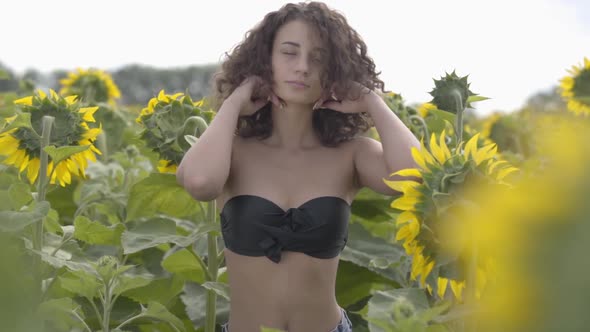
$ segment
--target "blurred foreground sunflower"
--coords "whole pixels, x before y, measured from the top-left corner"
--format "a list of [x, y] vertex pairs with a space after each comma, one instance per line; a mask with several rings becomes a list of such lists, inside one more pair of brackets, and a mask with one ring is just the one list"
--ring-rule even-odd
[[160, 158], [157, 169], [163, 173], [174, 173], [181, 161], [185, 152], [192, 146], [187, 139], [193, 140], [199, 137], [204, 131], [213, 118], [214, 111], [202, 111], [205, 102], [204, 98], [194, 103], [189, 96], [182, 93], [178, 93], [171, 95], [166, 94], [162, 89], [157, 96], [151, 99], [146, 107], [141, 110], [140, 115], [136, 118], [136, 122], [145, 127], [139, 135], [153, 151], [157, 152]]
[[81, 101], [90, 104], [105, 103], [114, 104], [116, 99], [120, 98], [121, 93], [117, 86], [110, 75], [102, 70], [94, 69], [86, 69], [78, 68], [77, 70], [68, 74], [68, 76], [60, 81], [63, 87], [60, 91], [60, 94], [65, 95], [77, 95]]
[[563, 77], [560, 82], [561, 95], [567, 102], [567, 106], [568, 110], [578, 115], [590, 116], [590, 60], [585, 57], [582, 64], [578, 66], [574, 66], [567, 72], [571, 75]]
[[[531, 132], [538, 147], [534, 158], [543, 158], [545, 166], [537, 172], [528, 174], [516, 185], [510, 188], [478, 186], [466, 188], [470, 196], [480, 202], [477, 213], [465, 213], [459, 216], [461, 223], [450, 224], [442, 242], [456, 242], [460, 239], [469, 238], [478, 243], [479, 248], [495, 251], [497, 277], [496, 282], [480, 303], [481, 310], [477, 311], [478, 331], [487, 332], [497, 331], [514, 332], [532, 331], [539, 332], [560, 331], [575, 332], [588, 330], [587, 309], [590, 305], [590, 285], [587, 280], [590, 269], [587, 254], [590, 249], [590, 208], [587, 198], [590, 194], [590, 178], [587, 173], [587, 166], [590, 161], [590, 118], [581, 121], [561, 114], [539, 114], [532, 122], [535, 130]], [[460, 242], [456, 247], [463, 247]]]
[[[420, 178], [422, 182], [408, 180], [402, 181], [383, 180], [387, 185], [403, 194], [391, 203], [391, 207], [402, 211], [396, 219], [397, 230], [396, 241], [402, 241], [406, 253], [412, 257], [411, 279], [416, 281], [419, 276], [421, 286], [443, 298], [449, 286], [457, 300], [462, 300], [462, 291], [466, 286], [466, 251], [454, 257], [446, 256], [445, 243], [440, 241], [445, 226], [440, 223], [441, 218], [451, 215], [462, 208], [469, 198], [464, 196], [462, 189], [467, 183], [510, 185], [502, 180], [511, 173], [517, 170], [505, 161], [496, 159], [497, 148], [494, 143], [478, 147], [479, 133], [475, 135], [466, 143], [463, 151], [463, 141], [456, 149], [450, 149], [446, 142], [447, 136], [444, 129], [438, 138], [432, 133], [428, 151], [421, 139], [421, 149], [412, 148], [411, 154], [419, 168], [403, 169], [391, 175]], [[477, 295], [480, 296], [486, 284], [486, 280], [493, 276], [494, 264], [492, 257], [482, 253], [481, 258], [478, 262], [476, 283]]]
[[[49, 97], [40, 89], [33, 95], [13, 101], [22, 112], [7, 119], [7, 124], [0, 133], [0, 154], [7, 156], [3, 163], [16, 167], [20, 173], [26, 172], [27, 179], [32, 183], [37, 179], [40, 167], [40, 135], [43, 115], [55, 117], [54, 128], [51, 132], [49, 144], [57, 148], [76, 146], [78, 152], [72, 154], [54, 166], [54, 161], [49, 158], [47, 174], [50, 178], [50, 184], [59, 183], [62, 187], [71, 183], [72, 175], [86, 176], [84, 172], [89, 161], [96, 161], [96, 154], [102, 154], [93, 144], [102, 128], [90, 128], [88, 122], [95, 122], [93, 115], [99, 107], [80, 107], [76, 96], [62, 97], [51, 89]], [[23, 122], [22, 113], [28, 113], [30, 117], [30, 127]]]

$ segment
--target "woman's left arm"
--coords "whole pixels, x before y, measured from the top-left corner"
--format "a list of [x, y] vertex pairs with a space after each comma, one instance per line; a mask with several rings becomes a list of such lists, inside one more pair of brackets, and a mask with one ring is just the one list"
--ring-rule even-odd
[[380, 137], [380, 141], [367, 137], [359, 137], [355, 147], [354, 162], [359, 188], [366, 187], [385, 195], [396, 195], [400, 193], [386, 185], [383, 179], [394, 180], [416, 180], [413, 178], [390, 175], [401, 169], [418, 167], [413, 158], [411, 152], [412, 147], [420, 148], [420, 143], [414, 135], [389, 107], [379, 95], [372, 91], [363, 97], [365, 105], [365, 109], [370, 115], [374, 121], [376, 129]]

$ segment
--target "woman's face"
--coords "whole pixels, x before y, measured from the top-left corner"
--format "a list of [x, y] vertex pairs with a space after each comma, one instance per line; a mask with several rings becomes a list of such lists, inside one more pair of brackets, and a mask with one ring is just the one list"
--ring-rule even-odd
[[320, 75], [325, 65], [325, 50], [323, 50], [317, 33], [313, 27], [301, 20], [293, 20], [280, 27], [276, 33], [271, 56], [274, 83], [273, 90], [278, 97], [289, 103], [313, 105], [320, 97], [322, 93], [320, 81]]

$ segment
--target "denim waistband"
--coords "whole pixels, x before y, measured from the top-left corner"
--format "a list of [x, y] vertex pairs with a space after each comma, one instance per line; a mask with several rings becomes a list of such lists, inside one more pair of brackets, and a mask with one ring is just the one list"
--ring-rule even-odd
[[[342, 313], [340, 322], [339, 323], [335, 328], [329, 331], [330, 332], [352, 332], [352, 324], [347, 314], [345, 309], [341, 308], [341, 313]], [[222, 332], [229, 332], [229, 321], [221, 325], [222, 329]], [[240, 331], [235, 331], [238, 332]]]

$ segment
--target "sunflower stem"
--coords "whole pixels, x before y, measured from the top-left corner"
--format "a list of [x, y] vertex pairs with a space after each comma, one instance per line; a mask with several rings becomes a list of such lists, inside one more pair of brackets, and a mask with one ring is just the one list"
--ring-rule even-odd
[[[51, 132], [55, 118], [51, 116], [43, 116], [42, 121], [42, 132], [40, 142], [40, 166], [37, 185], [37, 190], [38, 192], [36, 202], [39, 203], [45, 201], [47, 189], [47, 185], [46, 181], [47, 177], [48, 161], [48, 154], [45, 150], [45, 147], [49, 145], [50, 142]], [[43, 240], [44, 236], [43, 231], [43, 224], [44, 218], [43, 218], [33, 226], [33, 247], [36, 252], [41, 252], [43, 245]], [[36, 255], [34, 262], [34, 273], [41, 295], [42, 293], [42, 270], [40, 256]]]
[[456, 146], [459, 146], [461, 143], [463, 135], [463, 115], [464, 111], [462, 99], [461, 94], [456, 90], [452, 90], [452, 94], [455, 100], [456, 110], [456, 117], [455, 130], [457, 137], [457, 142]]
[[426, 123], [422, 117], [417, 115], [411, 115], [413, 116], [409, 116], [410, 121], [415, 120], [419, 123], [420, 123], [422, 129], [424, 133], [424, 141], [425, 147], [430, 151], [429, 142], [430, 144], [429, 139], [430, 135], [427, 124]]
[[[211, 232], [207, 233], [208, 245], [208, 260], [207, 258], [208, 271], [212, 281], [216, 283], [218, 276], [218, 262], [217, 235], [215, 235]], [[215, 332], [216, 316], [216, 311], [215, 313], [217, 295], [214, 290], [208, 289], [207, 291], [206, 306], [206, 319], [205, 332]], [[216, 222], [216, 203], [214, 199], [213, 201], [207, 203], [207, 218], [208, 222]]]
[[[477, 244], [475, 238], [475, 231], [474, 226], [475, 225], [471, 224], [471, 249], [468, 266], [468, 272], [466, 285], [467, 289], [467, 300], [469, 305], [474, 306], [476, 305], [477, 277], [478, 253], [477, 248]], [[475, 314], [471, 314], [473, 315], [467, 317], [467, 331], [472, 332], [477, 332], [477, 323]]]
[[102, 161], [102, 162], [107, 163], [108, 159], [107, 138], [105, 133], [103, 130], [98, 136], [96, 142], [97, 142], [97, 146], [101, 153], [100, 157]]

